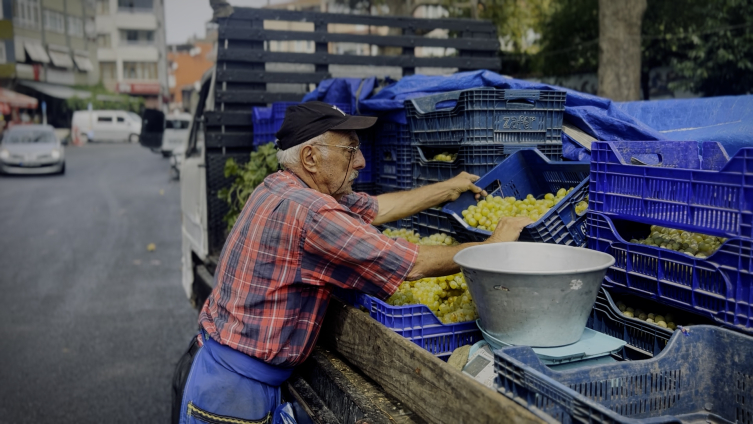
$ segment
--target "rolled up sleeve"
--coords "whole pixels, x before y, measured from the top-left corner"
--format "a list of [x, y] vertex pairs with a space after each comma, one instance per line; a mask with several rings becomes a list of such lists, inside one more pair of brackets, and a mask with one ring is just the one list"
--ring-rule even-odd
[[323, 282], [347, 289], [356, 289], [383, 299], [394, 293], [413, 267], [418, 254], [418, 246], [401, 239], [392, 239], [382, 234], [372, 226], [361, 222], [358, 216], [340, 208], [327, 207], [314, 216], [306, 234], [304, 245], [305, 254], [302, 265], [303, 281], [311, 283]]

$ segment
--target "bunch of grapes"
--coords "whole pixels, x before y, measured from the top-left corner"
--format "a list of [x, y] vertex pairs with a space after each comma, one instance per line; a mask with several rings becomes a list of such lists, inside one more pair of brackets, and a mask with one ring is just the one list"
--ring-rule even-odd
[[[513, 197], [505, 197], [489, 195], [484, 199], [480, 200], [477, 205], [472, 205], [462, 212], [463, 220], [471, 226], [482, 230], [493, 231], [501, 217], [515, 217], [528, 216], [534, 221], [538, 220], [553, 206], [563, 200], [565, 196], [575, 188], [571, 187], [567, 190], [563, 188], [558, 190], [556, 194], [546, 193], [542, 199], [536, 199], [532, 194], [528, 194], [523, 200], [518, 200]], [[580, 214], [587, 210], [587, 199], [576, 204], [576, 211]]]
[[629, 242], [668, 249], [699, 258], [706, 258], [716, 252], [723, 243], [727, 241], [727, 238], [711, 236], [707, 235], [652, 225], [650, 235], [644, 239], [638, 240], [632, 238]]
[[[466, 283], [462, 274], [458, 273], [449, 276], [425, 278], [414, 281], [404, 281], [397, 290], [386, 302], [391, 305], [396, 306], [420, 304], [426, 305], [442, 322], [446, 324], [470, 321], [477, 319], [477, 313]], [[390, 237], [399, 237], [420, 245], [454, 245], [459, 244], [450, 236], [443, 233], [438, 233], [422, 238], [415, 232], [404, 229], [385, 229], [384, 234]]]
[[390, 228], [384, 230], [383, 234], [387, 235], [389, 237], [398, 238], [402, 238], [414, 244], [423, 245], [444, 245], [451, 246], [459, 243], [452, 237], [444, 233], [436, 233], [426, 237], [420, 237], [420, 235], [411, 230], [403, 229], [388, 229]]
[[[677, 326], [674, 322], [676, 319], [672, 313], [668, 312], [663, 315], [660, 314], [648, 313], [639, 308], [635, 309], [627, 305], [619, 300], [616, 304], [618, 308], [623, 314], [625, 316], [631, 318], [636, 318], [644, 321], [650, 324], [657, 325], [664, 328], [668, 328], [672, 330], [676, 330]], [[691, 322], [687, 325], [693, 325]]]
[[436, 155], [431, 159], [434, 161], [452, 162], [455, 161], [457, 157], [457, 153], [442, 152], [442, 153]]
[[426, 278], [415, 281], [404, 281], [395, 293], [387, 301], [388, 305], [401, 306], [421, 303], [425, 305], [445, 324], [476, 320], [477, 316], [475, 307], [462, 273], [447, 276]]

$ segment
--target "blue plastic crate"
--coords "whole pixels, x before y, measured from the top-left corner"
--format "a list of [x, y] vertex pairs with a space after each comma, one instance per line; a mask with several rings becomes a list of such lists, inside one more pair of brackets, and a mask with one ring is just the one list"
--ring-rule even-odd
[[623, 315], [614, 302], [607, 290], [601, 288], [586, 325], [587, 327], [599, 332], [625, 341], [628, 345], [624, 347], [621, 355], [623, 359], [630, 360], [646, 359], [658, 355], [666, 346], [673, 332], [672, 330], [648, 323], [636, 318], [630, 318]]
[[375, 180], [386, 192], [406, 190], [413, 187], [412, 173], [413, 151], [409, 141], [407, 126], [390, 122], [378, 123], [374, 131], [374, 154], [373, 159]]
[[365, 163], [365, 167], [359, 171], [359, 174], [354, 183], [366, 184], [365, 183], [375, 183], [375, 176], [373, 172], [374, 166], [373, 160], [374, 142], [374, 135], [372, 131], [365, 130], [367, 131], [359, 131], [358, 133], [360, 145], [360, 150], [364, 157]]
[[377, 187], [375, 183], [364, 183], [354, 182], [352, 187], [354, 192], [361, 192], [366, 193], [372, 195], [377, 195]]
[[423, 237], [429, 236], [436, 233], [444, 233], [449, 235], [455, 237], [455, 234], [451, 219], [450, 217], [439, 209], [432, 208], [419, 212], [411, 217], [413, 230], [417, 232]]
[[279, 128], [275, 128], [272, 109], [271, 107], [254, 107], [252, 110], [253, 138], [253, 145], [257, 146], [276, 141], [275, 134]]
[[[574, 207], [588, 195], [588, 174], [589, 164], [585, 162], [552, 162], [535, 149], [517, 151], [474, 184], [485, 189], [489, 194], [524, 199], [528, 193], [538, 198], [548, 193], [555, 193], [561, 188], [575, 187], [563, 200], [555, 205], [536, 222], [528, 226], [521, 232], [520, 240], [578, 246], [584, 245], [586, 240], [585, 213], [578, 215]], [[455, 201], [445, 205], [442, 210], [453, 217], [452, 222], [459, 241], [483, 241], [491, 235], [490, 231], [480, 230], [472, 227], [463, 220], [462, 211], [477, 203], [472, 192], [465, 192]]]
[[728, 330], [712, 326], [690, 326], [687, 333], [678, 331], [673, 334], [666, 348], [654, 358], [641, 361], [629, 361], [557, 372], [545, 367], [530, 347], [518, 346], [495, 350], [495, 365], [497, 389], [500, 393], [522, 405], [540, 417], [564, 423], [672, 423], [687, 422], [750, 423], [753, 418], [753, 371], [753, 338]]
[[549, 90], [499, 90], [491, 88], [479, 88], [469, 90], [455, 91], [417, 98], [405, 101], [406, 114], [410, 128], [413, 144], [440, 144], [444, 145], [463, 144], [540, 143], [561, 143], [561, 132], [566, 96], [566, 92]]
[[743, 237], [753, 240], [753, 148], [742, 148], [729, 160], [721, 144], [716, 142], [652, 141], [613, 142], [594, 142], [591, 147], [591, 186], [590, 209], [610, 216], [724, 237]]
[[713, 254], [705, 259], [692, 257], [683, 253], [641, 244], [630, 243], [626, 240], [645, 238], [650, 232], [650, 225], [613, 219], [599, 213], [589, 211], [587, 220], [588, 234], [588, 248], [607, 253], [615, 257], [616, 262], [607, 272], [603, 286], [648, 298], [710, 318], [722, 325], [728, 325], [742, 331], [753, 333], [753, 241], [739, 238], [729, 239]]
[[[418, 187], [449, 179], [464, 171], [479, 176], [485, 175], [514, 152], [524, 149], [536, 148], [552, 161], [562, 161], [562, 144], [504, 144], [502, 145], [474, 145], [447, 147], [431, 145], [427, 146], [415, 145], [413, 171], [413, 186]], [[434, 156], [444, 152], [458, 155], [453, 162], [444, 162], [431, 160]]]
[[443, 360], [447, 360], [455, 349], [462, 346], [476, 343], [482, 339], [481, 333], [474, 321], [452, 324], [443, 324], [431, 311], [426, 305], [392, 306], [376, 298], [363, 294], [358, 300], [357, 307], [362, 307], [369, 312], [370, 316], [378, 321], [386, 327], [391, 329], [403, 337], [413, 342]]

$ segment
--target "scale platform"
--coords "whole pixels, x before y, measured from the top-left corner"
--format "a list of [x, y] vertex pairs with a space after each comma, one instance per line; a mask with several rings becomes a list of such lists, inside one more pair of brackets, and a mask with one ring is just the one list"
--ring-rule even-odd
[[[580, 340], [572, 344], [558, 347], [538, 347], [532, 348], [542, 362], [552, 369], [559, 371], [586, 366], [591, 366], [617, 362], [611, 355], [620, 351], [626, 342], [596, 331], [586, 328]], [[464, 367], [463, 372], [485, 385], [492, 388], [495, 375], [493, 367], [494, 363], [493, 350], [512, 345], [491, 336], [478, 325], [482, 332], [484, 340], [474, 344], [470, 350], [468, 364]]]

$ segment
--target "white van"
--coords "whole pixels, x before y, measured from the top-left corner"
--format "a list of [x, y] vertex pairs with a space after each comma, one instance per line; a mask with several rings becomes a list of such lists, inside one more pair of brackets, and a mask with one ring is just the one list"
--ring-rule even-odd
[[136, 113], [119, 110], [104, 110], [86, 111], [74, 111], [71, 127], [71, 138], [75, 144], [83, 144], [89, 142], [138, 142], [142, 124], [141, 119]]
[[187, 146], [188, 138], [190, 130], [191, 119], [191, 115], [183, 113], [178, 114], [170, 114], [165, 117], [165, 129], [163, 135], [162, 143], [160, 151], [164, 157], [169, 157], [172, 155], [178, 155], [184, 152]]

